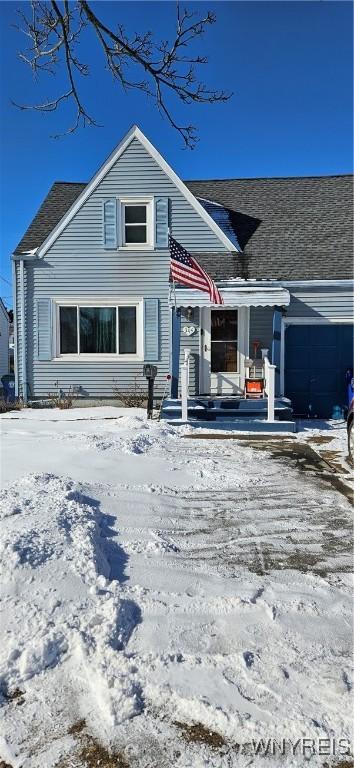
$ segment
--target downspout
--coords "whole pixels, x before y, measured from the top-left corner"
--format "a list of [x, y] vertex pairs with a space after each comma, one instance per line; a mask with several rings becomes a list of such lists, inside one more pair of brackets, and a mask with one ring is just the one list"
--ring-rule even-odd
[[26, 329], [25, 306], [25, 298], [24, 275], [24, 259], [20, 259], [20, 297], [21, 319], [21, 334], [22, 338], [21, 353], [22, 375], [22, 395], [24, 404], [27, 405], [27, 382], [26, 337]]
[[15, 385], [15, 396], [18, 397], [19, 395], [18, 363], [18, 340], [17, 317], [17, 282], [16, 263], [13, 259], [12, 264], [12, 277], [13, 299], [13, 316], [14, 338], [14, 363]]

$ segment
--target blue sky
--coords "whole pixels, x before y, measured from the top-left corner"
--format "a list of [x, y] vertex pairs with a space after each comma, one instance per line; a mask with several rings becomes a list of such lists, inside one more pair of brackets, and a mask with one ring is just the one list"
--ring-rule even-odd
[[[209, 9], [216, 11], [217, 23], [209, 28], [200, 45], [200, 52], [208, 56], [209, 64], [203, 68], [205, 82], [234, 92], [233, 98], [225, 105], [185, 107], [175, 103], [174, 112], [178, 119], [195, 123], [199, 128], [199, 143], [194, 151], [184, 150], [180, 139], [142, 94], [126, 95], [114, 85], [104, 70], [100, 51], [86, 39], [82, 45], [82, 58], [95, 72], [82, 88], [88, 105], [104, 127], [86, 129], [58, 140], [50, 138], [51, 133], [64, 130], [70, 121], [70, 109], [47, 116], [31, 112], [21, 112], [12, 106], [10, 100], [33, 102], [52, 92], [46, 83], [36, 89], [29, 70], [16, 56], [25, 39], [11, 26], [16, 20], [16, 8], [28, 3], [0, 2], [1, 154], [1, 275], [11, 282], [9, 257], [54, 180], [88, 180], [132, 124], [136, 122], [183, 179], [334, 174], [352, 172], [352, 5], [348, 2], [210, 2], [186, 3], [188, 7], [202, 13]], [[119, 19], [129, 32], [152, 30], [157, 37], [166, 37], [173, 28], [175, 5], [172, 1], [152, 2], [100, 2], [95, 4], [97, 13], [107, 22]], [[1, 294], [11, 306], [11, 288], [2, 280]], [[59, 92], [63, 84], [62, 74], [53, 81], [53, 87]]]

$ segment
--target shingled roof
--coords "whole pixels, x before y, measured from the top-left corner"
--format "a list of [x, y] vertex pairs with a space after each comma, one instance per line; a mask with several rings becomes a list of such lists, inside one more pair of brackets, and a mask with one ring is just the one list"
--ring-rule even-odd
[[53, 184], [35, 216], [24, 235], [17, 246], [14, 252], [16, 254], [26, 253], [40, 246], [69, 209], [74, 202], [85, 187], [87, 183], [63, 182], [58, 181]]
[[[353, 275], [352, 244], [353, 230], [353, 178], [350, 174], [341, 176], [211, 180], [187, 181], [186, 185], [195, 196], [222, 205], [229, 214], [228, 219], [234, 228], [235, 234], [243, 252], [236, 254], [197, 254], [198, 258], [214, 279], [220, 280], [238, 277], [245, 279], [305, 280], [324, 279], [350, 279]], [[55, 182], [15, 251], [16, 255], [31, 250], [41, 245], [85, 187], [84, 183]]]

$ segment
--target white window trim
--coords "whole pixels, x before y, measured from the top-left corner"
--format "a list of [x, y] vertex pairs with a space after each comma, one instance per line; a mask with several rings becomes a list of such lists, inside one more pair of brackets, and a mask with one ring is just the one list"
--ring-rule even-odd
[[[77, 296], [70, 297], [56, 297], [53, 301], [53, 314], [54, 318], [53, 329], [53, 338], [54, 360], [59, 361], [95, 361], [99, 362], [106, 361], [117, 361], [121, 362], [126, 361], [143, 361], [144, 357], [144, 306], [142, 297], [129, 296], [119, 297], [101, 297], [97, 298]], [[60, 354], [60, 331], [59, 308], [63, 306], [102, 307], [113, 307], [136, 306], [136, 332], [137, 350], [135, 354], [131, 353], [124, 354], [116, 353], [78, 353]], [[116, 326], [117, 349], [119, 329], [117, 321]]]
[[[118, 249], [126, 251], [152, 251], [155, 247], [155, 221], [154, 200], [154, 196], [146, 196], [140, 197], [128, 196], [130, 197], [118, 198], [118, 232], [119, 234]], [[131, 205], [146, 205], [147, 243], [125, 243], [125, 216], [124, 214], [125, 206], [130, 204]]]

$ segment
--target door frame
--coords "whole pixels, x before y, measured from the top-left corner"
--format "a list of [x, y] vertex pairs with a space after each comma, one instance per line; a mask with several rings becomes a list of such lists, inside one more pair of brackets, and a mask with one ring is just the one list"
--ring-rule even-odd
[[285, 356], [286, 330], [289, 325], [317, 325], [340, 324], [340, 325], [347, 324], [353, 324], [353, 317], [334, 317], [330, 318], [320, 317], [291, 317], [283, 316], [281, 326], [280, 355], [280, 396], [285, 396]]
[[[211, 394], [211, 347], [210, 342], [211, 310], [215, 307], [201, 307], [200, 312], [199, 355], [199, 392], [202, 394]], [[237, 310], [238, 314], [238, 356], [239, 370], [235, 376], [239, 379], [235, 386], [235, 392], [225, 392], [225, 396], [229, 394], [239, 394], [243, 393], [245, 382], [245, 358], [249, 356], [249, 336], [250, 314], [250, 307], [219, 306], [214, 308], [229, 310]], [[208, 350], [205, 353], [205, 344]]]

